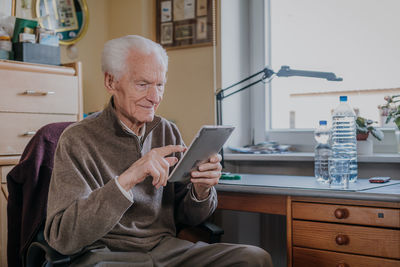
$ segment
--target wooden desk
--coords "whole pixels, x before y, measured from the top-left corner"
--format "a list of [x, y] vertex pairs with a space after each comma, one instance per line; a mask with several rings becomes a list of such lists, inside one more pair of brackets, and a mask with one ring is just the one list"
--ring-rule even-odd
[[400, 181], [392, 181], [388, 184], [378, 185], [374, 189], [366, 180], [360, 179], [357, 185], [353, 185], [347, 190], [333, 190], [315, 183], [313, 177], [269, 175], [242, 175], [242, 179], [238, 181], [222, 181], [217, 187], [219, 201], [218, 208], [231, 210], [286, 215], [287, 245], [287, 258], [288, 266], [316, 266], [320, 267], [327, 266], [347, 267], [354, 266], [375, 266], [394, 267], [400, 266]]

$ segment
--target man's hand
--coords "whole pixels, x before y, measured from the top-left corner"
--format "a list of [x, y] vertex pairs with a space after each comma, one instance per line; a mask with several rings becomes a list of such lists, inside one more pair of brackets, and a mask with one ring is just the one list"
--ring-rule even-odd
[[145, 155], [141, 158], [135, 162], [123, 173], [118, 177], [118, 181], [123, 188], [128, 191], [132, 188], [137, 184], [142, 182], [147, 176], [153, 176], [153, 184], [157, 189], [161, 186], [166, 186], [169, 174], [169, 167], [175, 165], [179, 160], [175, 157], [165, 157], [168, 155], [178, 152], [182, 152], [186, 150], [185, 146], [175, 145], [170, 145], [164, 147], [156, 148], [152, 149]]
[[221, 174], [222, 167], [220, 163], [221, 159], [221, 155], [215, 154], [209, 158], [208, 162], [207, 162], [198, 166], [198, 171], [191, 172], [191, 181], [193, 184], [195, 191], [196, 197], [200, 200], [207, 198], [209, 194], [211, 189], [214, 185], [218, 184]]

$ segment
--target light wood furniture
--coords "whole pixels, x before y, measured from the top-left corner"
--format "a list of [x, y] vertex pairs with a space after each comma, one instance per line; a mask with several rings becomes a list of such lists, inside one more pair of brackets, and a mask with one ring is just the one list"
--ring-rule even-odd
[[[392, 185], [358, 191], [336, 191], [301, 188], [294, 188], [290, 186], [282, 186], [282, 176], [254, 175], [250, 177], [244, 177], [246, 184], [233, 181], [217, 185], [219, 203], [217, 208], [222, 209], [286, 215], [287, 245], [287, 260], [288, 266], [301, 267], [352, 267], [356, 266], [363, 267], [394, 267], [400, 266], [400, 183], [394, 180]], [[258, 184], [269, 184], [259, 179], [272, 179], [268, 186], [261, 186]]]
[[6, 181], [7, 174], [18, 161], [21, 154], [32, 136], [43, 126], [51, 122], [74, 121], [81, 120], [83, 116], [82, 99], [82, 68], [81, 63], [74, 63], [63, 66], [53, 66], [10, 61], [0, 60], [0, 123], [1, 127], [0, 150], [0, 172], [1, 180], [0, 203], [0, 266], [7, 266], [7, 212], [6, 208], [8, 195]]
[[[293, 266], [334, 266], [338, 267], [359, 266], [374, 266], [389, 267], [400, 266], [400, 212], [399, 205], [384, 202], [380, 203], [365, 201], [353, 201], [349, 204], [317, 198], [313, 199], [294, 198], [291, 205], [292, 219], [292, 236]], [[358, 256], [353, 258], [354, 254]]]

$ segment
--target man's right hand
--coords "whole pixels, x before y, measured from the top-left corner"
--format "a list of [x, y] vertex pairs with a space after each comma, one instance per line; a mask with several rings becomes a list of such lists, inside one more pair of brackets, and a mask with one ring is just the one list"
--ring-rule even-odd
[[179, 152], [183, 152], [187, 149], [183, 146], [179, 145], [170, 145], [163, 147], [155, 148], [151, 150], [141, 158], [135, 162], [124, 172], [118, 177], [118, 182], [127, 192], [137, 184], [142, 182], [147, 176], [152, 176], [153, 180], [153, 184], [157, 189], [161, 186], [166, 186], [169, 175], [169, 167], [173, 166], [178, 162], [178, 158], [174, 157], [166, 157], [171, 154]]

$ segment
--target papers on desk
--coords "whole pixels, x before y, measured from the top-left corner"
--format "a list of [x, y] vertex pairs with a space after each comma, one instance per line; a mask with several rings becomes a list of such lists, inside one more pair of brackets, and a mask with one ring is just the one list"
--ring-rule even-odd
[[292, 148], [290, 145], [281, 145], [274, 141], [269, 141], [271, 142], [264, 142], [254, 145], [248, 145], [241, 147], [232, 147], [230, 146], [228, 147], [232, 152], [250, 154], [279, 154], [291, 152]]

